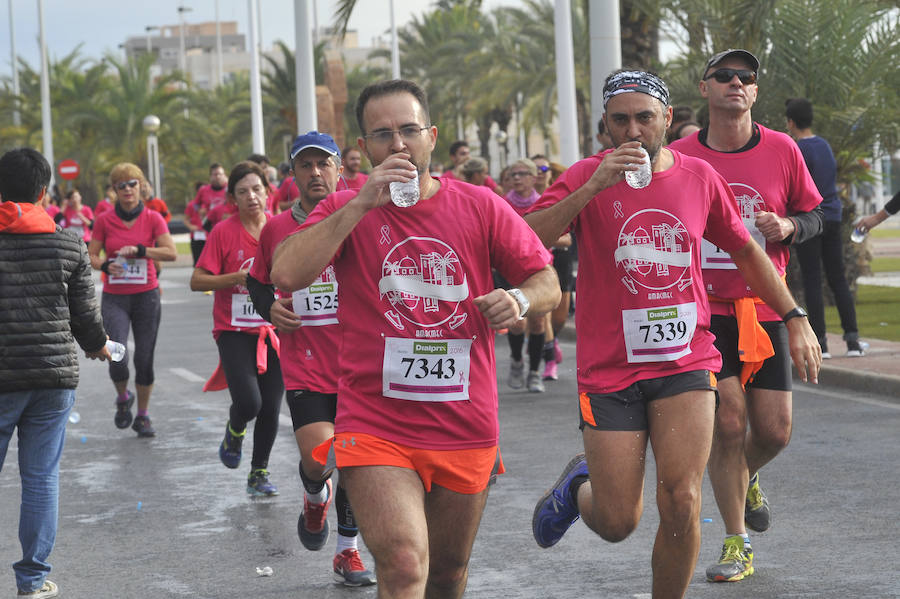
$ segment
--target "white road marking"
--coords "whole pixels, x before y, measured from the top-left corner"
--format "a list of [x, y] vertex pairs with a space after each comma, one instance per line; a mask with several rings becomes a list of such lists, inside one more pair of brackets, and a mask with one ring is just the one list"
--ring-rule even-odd
[[190, 382], [206, 382], [206, 379], [186, 369], [182, 368], [170, 368], [170, 371], [174, 374]]

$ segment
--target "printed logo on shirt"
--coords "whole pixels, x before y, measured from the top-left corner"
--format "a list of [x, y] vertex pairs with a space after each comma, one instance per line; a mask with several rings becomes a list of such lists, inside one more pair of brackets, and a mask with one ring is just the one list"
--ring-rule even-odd
[[[764, 249], [766, 248], [766, 241], [764, 236], [757, 228], [755, 224], [755, 213], [766, 209], [766, 204], [761, 194], [752, 187], [742, 183], [728, 183], [735, 196], [739, 213], [744, 225], [755, 241]], [[705, 239], [701, 242], [701, 268], [706, 269], [729, 270], [735, 270], [737, 267], [732, 260], [729, 254]]]
[[460, 303], [468, 297], [469, 291], [464, 270], [457, 254], [450, 246], [438, 239], [423, 237], [408, 237], [394, 246], [384, 258], [379, 286], [380, 299], [388, 305], [383, 313], [386, 319], [398, 330], [403, 330], [405, 321], [420, 327], [433, 328], [447, 324], [454, 330], [467, 319], [467, 313], [460, 310]]
[[693, 283], [690, 275], [691, 253], [691, 241], [685, 226], [677, 217], [666, 211], [655, 209], [646, 209], [636, 213], [627, 219], [620, 230], [615, 258], [616, 264], [625, 273], [620, 280], [632, 294], [638, 295], [638, 288], [649, 290], [648, 299], [672, 299], [672, 292], [667, 290], [677, 285], [679, 292]]

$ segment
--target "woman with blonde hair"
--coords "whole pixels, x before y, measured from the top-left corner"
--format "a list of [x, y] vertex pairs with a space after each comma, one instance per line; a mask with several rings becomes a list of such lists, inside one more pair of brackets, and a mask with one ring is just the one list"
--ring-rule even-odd
[[146, 180], [140, 168], [132, 163], [123, 162], [115, 165], [110, 173], [110, 182], [116, 195], [114, 207], [96, 218], [88, 251], [93, 268], [103, 272], [102, 314], [106, 330], [110, 338], [127, 346], [129, 328], [134, 334], [134, 350], [135, 386], [138, 404], [137, 416], [133, 418], [131, 410], [136, 396], [128, 389], [129, 378], [128, 355], [121, 362], [110, 362], [109, 373], [117, 393], [114, 422], [117, 428], [124, 429], [130, 424], [139, 437], [154, 437], [155, 433], [149, 414], [149, 403], [154, 381], [153, 361], [161, 313], [159, 286], [154, 261], [173, 261], [177, 258], [175, 244], [161, 215], [145, 208], [140, 196], [140, 184]]

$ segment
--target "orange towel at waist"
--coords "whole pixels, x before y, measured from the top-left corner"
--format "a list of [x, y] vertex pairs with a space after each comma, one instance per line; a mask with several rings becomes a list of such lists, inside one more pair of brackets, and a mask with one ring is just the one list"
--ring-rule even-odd
[[[266, 372], [268, 368], [268, 352], [266, 340], [269, 339], [273, 348], [280, 359], [280, 341], [273, 326], [264, 326], [259, 328], [259, 334], [257, 342], [257, 351], [256, 360], [258, 373], [262, 374]], [[213, 391], [222, 390], [227, 388], [227, 381], [220, 360], [214, 372], [204, 386], [203, 391]]]
[[740, 376], [742, 387], [752, 380], [761, 367], [764, 361], [775, 354], [773, 346], [767, 333], [758, 320], [755, 304], [764, 303], [759, 297], [749, 297], [734, 299], [725, 299], [709, 295], [709, 301], [721, 303], [733, 303], [738, 330], [738, 351], [739, 359], [743, 364]]

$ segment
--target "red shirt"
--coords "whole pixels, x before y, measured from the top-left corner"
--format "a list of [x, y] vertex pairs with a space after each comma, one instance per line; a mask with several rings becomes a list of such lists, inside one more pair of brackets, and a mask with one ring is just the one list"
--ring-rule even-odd
[[[487, 174], [482, 185], [489, 188], [493, 191], [495, 191], [497, 187], [497, 183]], [[459, 180], [455, 175], [452, 169], [443, 172], [440, 178], [445, 179], [455, 180]]]
[[[771, 211], [782, 217], [815, 209], [822, 199], [796, 143], [786, 134], [759, 126], [760, 142], [748, 151], [729, 153], [715, 151], [701, 144], [696, 133], [672, 143], [669, 147], [705, 160], [725, 178], [732, 190], [738, 211], [747, 230], [766, 252], [780, 275], [784, 274], [790, 254], [789, 246], [782, 243], [769, 243], [755, 226], [755, 213], [759, 211]], [[732, 299], [755, 296], [730, 258], [711, 243], [704, 243], [702, 249], [703, 275], [708, 293], [721, 298]], [[757, 304], [757, 316], [762, 321], [781, 321], [780, 316], [765, 304]], [[713, 302], [712, 309], [715, 314], [733, 314], [733, 304]]]
[[[132, 221], [134, 225], [129, 228], [114, 211], [107, 211], [95, 219], [93, 231], [93, 240], [100, 241], [108, 257], [114, 258], [120, 248], [126, 245], [142, 244], [146, 247], [155, 247], [157, 238], [169, 232], [165, 222], [160, 214], [146, 208]], [[117, 295], [136, 294], [158, 288], [157, 274], [152, 260], [147, 258], [128, 259], [125, 276], [119, 277], [107, 276], [102, 292]]]
[[144, 202], [146, 207], [161, 214], [167, 224], [170, 222], [172, 217], [167, 205], [161, 198], [155, 197]]
[[95, 218], [98, 217], [105, 212], [113, 208], [113, 203], [110, 202], [108, 198], [104, 197], [97, 204], [94, 209]]
[[226, 201], [227, 188], [223, 187], [220, 189], [214, 189], [211, 184], [207, 184], [200, 187], [195, 196], [194, 201], [208, 210], [214, 206]]
[[[196, 266], [216, 275], [236, 272], [240, 270], [250, 270], [254, 262], [259, 243], [244, 227], [239, 217], [227, 219], [211, 231]], [[238, 285], [215, 291], [213, 311], [213, 332], [214, 336], [223, 331], [257, 332], [259, 327], [269, 325], [256, 312], [250, 299], [249, 292], [245, 286]]]
[[343, 176], [341, 176], [338, 181], [336, 189], [337, 191], [346, 190], [359, 190], [364, 185], [368, 178], [366, 174], [359, 171], [353, 179]]
[[[278, 331], [281, 347], [281, 367], [286, 390], [311, 390], [323, 393], [337, 393], [337, 386], [339, 370], [337, 357], [340, 344], [340, 329], [337, 318], [337, 286], [333, 265], [329, 265], [313, 285], [293, 294], [295, 312], [301, 315], [303, 325], [295, 331]], [[282, 240], [297, 229], [297, 224], [289, 210], [271, 218], [262, 231], [255, 260], [249, 274], [264, 284], [272, 284], [269, 275], [275, 249]]]
[[[498, 442], [497, 383], [494, 356], [494, 334], [472, 300], [493, 290], [492, 267], [516, 285], [548, 265], [553, 258], [530, 228], [500, 197], [485, 188], [442, 179], [440, 190], [432, 197], [406, 209], [388, 204], [369, 211], [357, 224], [333, 257], [339, 288], [338, 318], [342, 329], [336, 432], [366, 432], [409, 447], [444, 450], [495, 446]], [[334, 193], [318, 204], [303, 226], [319, 222], [348, 202], [357, 192], [347, 191]]]
[[[705, 162], [673, 151], [674, 165], [663, 172], [654, 173], [649, 186], [635, 191], [623, 181], [595, 195], [569, 226], [578, 240], [579, 264], [576, 292], [579, 299], [576, 310], [576, 327], [578, 331], [577, 372], [579, 392], [604, 393], [620, 390], [638, 381], [700, 369], [716, 372], [721, 368], [721, 356], [713, 345], [714, 337], [709, 331], [710, 311], [700, 265], [700, 243], [704, 236], [728, 251], [736, 251], [749, 242], [749, 235], [738, 216], [728, 184]], [[532, 210], [536, 212], [559, 202], [586, 183], [608, 150], [575, 163], [543, 194]]]

